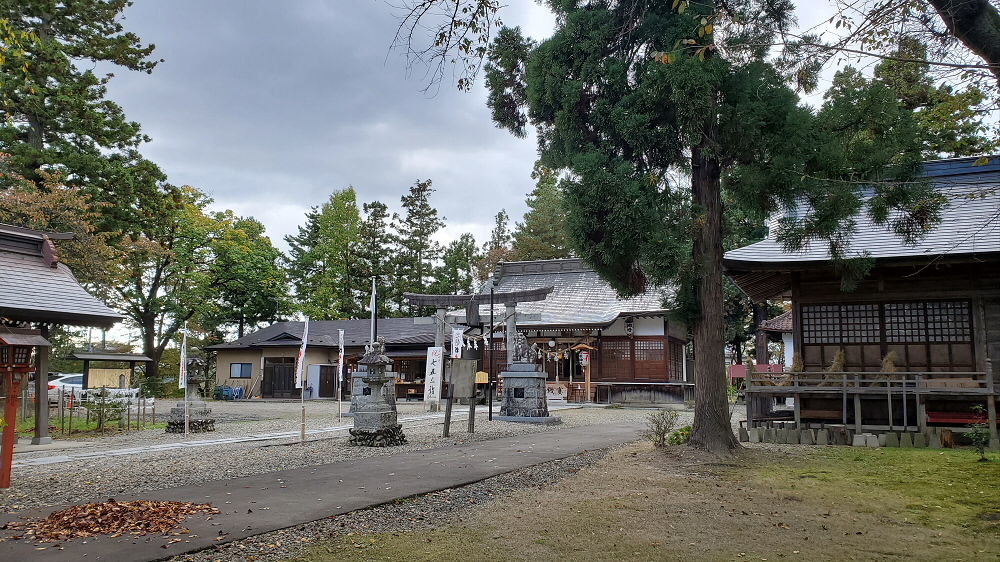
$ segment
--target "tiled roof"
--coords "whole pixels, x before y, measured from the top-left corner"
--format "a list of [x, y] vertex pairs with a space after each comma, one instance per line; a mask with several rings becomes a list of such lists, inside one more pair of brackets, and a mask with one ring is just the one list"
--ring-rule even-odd
[[[488, 294], [492, 286], [496, 292], [508, 292], [553, 286], [553, 291], [542, 301], [519, 303], [516, 308], [519, 315], [525, 315], [525, 319], [517, 322], [519, 326], [589, 325], [600, 326], [608, 325], [620, 316], [641, 313], [661, 314], [666, 312], [663, 303], [666, 296], [664, 289], [654, 288], [643, 294], [632, 298], [619, 298], [615, 290], [581, 259], [562, 259], [503, 263], [483, 291]], [[480, 311], [482, 319], [488, 322], [490, 306], [486, 305]], [[503, 317], [503, 306], [495, 306], [495, 313], [499, 318]]]
[[52, 268], [50, 260], [42, 256], [0, 251], [0, 317], [21, 321], [48, 322], [68, 325], [109, 327], [122, 319], [122, 315], [113, 311], [87, 292], [78, 282], [68, 267], [58, 262]]
[[[849, 254], [859, 256], [866, 253], [874, 258], [903, 258], [982, 254], [1000, 252], [1000, 156], [991, 156], [987, 165], [975, 166], [976, 158], [959, 158], [925, 163], [924, 175], [933, 179], [937, 189], [947, 196], [948, 202], [942, 213], [942, 222], [914, 244], [908, 245], [884, 226], [875, 225], [865, 212], [855, 218], [858, 225], [848, 241]], [[825, 261], [831, 259], [827, 243], [814, 241], [798, 251], [785, 251], [772, 235], [765, 240], [725, 253], [725, 259], [729, 268], [740, 269], [740, 262], [762, 265], [768, 263]], [[970, 197], [975, 193], [983, 193], [986, 197]]]
[[[338, 329], [345, 329], [345, 347], [356, 347], [368, 344], [370, 336], [370, 319], [355, 319], [351, 320], [319, 321], [310, 321], [308, 346], [338, 347]], [[286, 321], [276, 323], [231, 342], [208, 347], [213, 350], [238, 349], [300, 345], [305, 322], [297, 321]], [[377, 320], [378, 335], [385, 338], [387, 345], [433, 345], [435, 337], [435, 326], [432, 318], [390, 318]]]
[[760, 329], [766, 331], [784, 333], [791, 333], [793, 330], [793, 326], [792, 311], [789, 310], [773, 318], [763, 321], [760, 325]]

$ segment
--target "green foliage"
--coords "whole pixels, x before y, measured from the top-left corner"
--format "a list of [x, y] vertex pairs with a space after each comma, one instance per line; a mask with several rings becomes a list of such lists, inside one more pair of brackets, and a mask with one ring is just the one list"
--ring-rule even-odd
[[474, 237], [469, 233], [464, 233], [457, 240], [453, 241], [446, 246], [442, 254], [441, 263], [435, 270], [434, 280], [430, 288], [431, 293], [444, 294], [470, 294], [474, 292], [474, 285], [477, 265], [480, 258]]
[[[979, 456], [981, 462], [988, 460], [985, 453], [990, 444], [991, 436], [988, 423], [982, 422], [970, 424], [970, 430], [964, 435], [969, 439]], [[974, 413], [980, 416], [985, 416], [985, 409], [982, 405], [976, 404], [971, 408]]]
[[572, 252], [566, 231], [566, 211], [565, 196], [558, 184], [558, 177], [554, 171], [538, 166], [531, 175], [538, 183], [526, 200], [529, 211], [525, 214], [523, 223], [517, 223], [512, 236], [513, 240], [512, 248], [514, 260], [542, 260], [566, 258], [571, 256]]
[[126, 31], [121, 23], [123, 10], [131, 3], [127, 0], [89, 0], [60, 4], [42, 0], [24, 0], [4, 3], [0, 13], [9, 37], [17, 37], [19, 48], [5, 50], [0, 62], [0, 152], [11, 154], [11, 164], [20, 175], [39, 185], [43, 182], [38, 169], [62, 172], [71, 184], [110, 192], [122, 189], [122, 163], [136, 160], [135, 149], [145, 139], [137, 123], [127, 120], [121, 108], [105, 96], [112, 74], [95, 74], [93, 67], [113, 67], [150, 73], [158, 62], [151, 59], [153, 45], [144, 45], [136, 34]]
[[210, 272], [215, 308], [205, 314], [204, 324], [214, 326], [236, 323], [238, 336], [242, 338], [248, 325], [254, 329], [259, 322], [273, 321], [290, 310], [291, 305], [287, 296], [288, 283], [281, 263], [282, 255], [264, 234], [264, 225], [255, 219], [235, 217], [230, 211], [216, 215], [216, 219], [220, 221], [221, 231], [212, 241], [213, 259]]
[[509, 227], [509, 218], [505, 210], [501, 209], [495, 216], [495, 223], [491, 233], [490, 240], [484, 243], [481, 257], [477, 266], [479, 280], [484, 281], [490, 277], [501, 262], [513, 261], [514, 257], [512, 246], [513, 236]]
[[688, 443], [690, 439], [692, 431], [691, 426], [684, 426], [669, 433], [667, 440], [668, 445], [680, 445]]
[[332, 192], [328, 201], [306, 213], [306, 225], [300, 226], [298, 235], [285, 236], [290, 248], [288, 272], [296, 293], [296, 307], [308, 317], [318, 320], [327, 320], [357, 317], [363, 310], [364, 296], [367, 292], [360, 284], [354, 252], [359, 239], [360, 220], [354, 187]]
[[648, 415], [646, 421], [646, 429], [642, 434], [643, 437], [653, 443], [654, 446], [659, 448], [666, 446], [669, 438], [675, 430], [679, 416], [679, 412], [675, 410], [665, 409], [660, 409]]
[[[402, 215], [394, 214], [396, 225], [396, 253], [394, 262], [395, 280], [393, 290], [399, 309], [404, 309], [404, 304], [402, 294], [406, 292], [419, 293], [426, 293], [432, 279], [434, 265], [441, 251], [440, 245], [432, 238], [444, 224], [443, 218], [439, 217], [436, 209], [430, 205], [429, 199], [433, 192], [432, 183], [430, 179], [423, 181], [417, 181], [401, 199]], [[410, 306], [407, 310], [412, 314], [419, 312]]]
[[378, 291], [381, 296], [377, 302], [379, 318], [391, 316], [392, 299], [385, 297], [385, 286], [391, 284], [393, 273], [392, 249], [394, 242], [394, 236], [391, 227], [390, 217], [387, 206], [380, 201], [363, 204], [363, 216], [359, 228], [358, 241], [356, 247], [356, 261], [362, 284], [363, 294], [369, 295], [373, 277], [378, 280]]

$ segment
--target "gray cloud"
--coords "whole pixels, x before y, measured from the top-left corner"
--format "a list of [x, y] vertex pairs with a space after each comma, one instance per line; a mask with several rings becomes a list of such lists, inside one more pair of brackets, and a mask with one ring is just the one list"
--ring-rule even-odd
[[[397, 21], [389, 4], [359, 0], [275, 2], [172, 0], [168, 2], [139, 2], [126, 11], [125, 27], [157, 46], [155, 55], [166, 60], [150, 75], [119, 72], [108, 92], [153, 139], [142, 151], [165, 170], [173, 183], [196, 185], [216, 199], [216, 206], [261, 219], [275, 243], [284, 248], [281, 236], [294, 232], [308, 208], [324, 201], [332, 190], [354, 185], [362, 201], [380, 200], [394, 207], [415, 179], [432, 178], [437, 191], [432, 202], [449, 219], [445, 239], [470, 230], [482, 241], [490, 229], [492, 216], [502, 207], [517, 218], [524, 210], [524, 197], [533, 185], [529, 176], [535, 157], [535, 139], [518, 139], [492, 126], [481, 86], [470, 93], [457, 92], [451, 83], [444, 83], [434, 97], [423, 94], [422, 70], [416, 68], [409, 78], [402, 55], [388, 52]], [[537, 34], [549, 31], [553, 23], [544, 9], [529, 2], [507, 8], [503, 19]]]

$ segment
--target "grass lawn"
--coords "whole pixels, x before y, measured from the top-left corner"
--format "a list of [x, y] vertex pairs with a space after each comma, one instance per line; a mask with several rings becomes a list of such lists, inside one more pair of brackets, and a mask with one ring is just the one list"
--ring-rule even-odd
[[432, 531], [336, 537], [317, 546], [301, 560], [312, 562], [332, 560], [437, 560], [446, 559], [527, 560], [585, 559], [591, 560], [656, 559], [713, 560], [846, 560], [850, 559], [995, 560], [1000, 554], [1000, 457], [991, 454], [992, 462], [976, 462], [977, 455], [969, 450], [870, 449], [797, 447], [775, 450], [749, 449], [726, 461], [681, 446], [658, 451], [647, 445], [634, 445], [569, 478], [543, 488], [528, 489], [491, 506], [458, 512], [456, 520]]
[[[100, 437], [126, 431], [124, 427], [118, 428], [118, 420], [106, 421], [103, 434], [99, 427], [96, 416], [92, 415], [89, 423], [85, 414], [79, 416], [75, 415], [72, 424], [72, 434], [70, 434], [69, 420], [66, 416], [65, 434], [61, 431], [58, 417], [54, 416], [49, 418], [49, 435], [55, 438], [70, 437], [75, 439], [93, 437]], [[15, 432], [18, 438], [29, 438], [34, 436], [34, 417], [29, 417], [23, 420], [18, 420]], [[147, 422], [142, 429], [163, 429], [167, 426], [166, 422], [150, 423], [147, 415]], [[135, 427], [136, 422], [134, 418], [130, 422], [130, 432], [138, 431]]]

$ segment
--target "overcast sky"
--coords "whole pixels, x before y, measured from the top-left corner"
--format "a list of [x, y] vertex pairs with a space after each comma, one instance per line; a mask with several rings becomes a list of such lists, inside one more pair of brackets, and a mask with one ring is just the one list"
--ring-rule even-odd
[[[494, 214], [502, 207], [517, 221], [525, 210], [524, 198], [533, 186], [530, 175], [536, 156], [534, 137], [519, 140], [491, 123], [481, 82], [470, 94], [457, 91], [449, 78], [434, 95], [420, 93], [426, 83], [420, 70], [409, 77], [402, 53], [388, 51], [398, 22], [395, 10], [383, 0], [300, 0], [279, 2], [256, 0], [140, 0], [125, 11], [125, 27], [156, 47], [155, 57], [165, 59], [151, 75], [119, 71], [109, 86], [109, 94], [153, 139], [142, 151], [167, 173], [172, 183], [194, 185], [214, 197], [216, 207], [259, 218], [276, 245], [285, 250], [283, 235], [295, 232], [306, 210], [325, 201], [333, 190], [354, 186], [361, 202], [379, 200], [397, 209], [400, 197], [415, 180], [431, 178], [437, 190], [431, 201], [447, 219], [443, 242], [471, 231], [481, 243], [488, 235]], [[551, 33], [554, 20], [548, 11], [529, 0], [521, 0], [503, 9], [503, 20], [540, 39]], [[816, 19], [807, 13], [802, 23], [813, 23]]]

